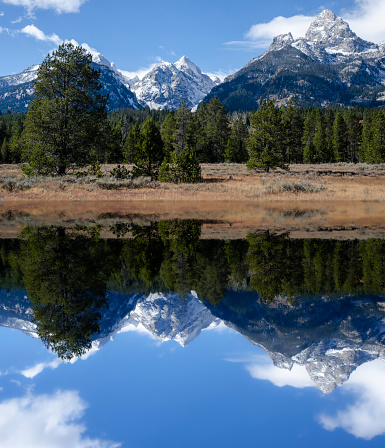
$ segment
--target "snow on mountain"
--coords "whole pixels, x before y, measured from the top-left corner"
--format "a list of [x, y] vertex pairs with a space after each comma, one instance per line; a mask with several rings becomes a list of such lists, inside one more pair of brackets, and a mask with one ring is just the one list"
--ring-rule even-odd
[[[86, 44], [81, 45], [92, 54], [92, 64], [94, 68], [100, 71], [100, 81], [102, 85], [101, 93], [109, 96], [108, 107], [112, 110], [120, 108], [129, 108], [138, 109], [141, 107], [137, 101], [135, 94], [127, 86], [124, 78], [116, 68], [114, 63], [110, 62], [100, 53], [90, 47]], [[0, 77], [0, 110], [10, 110], [14, 112], [25, 112], [32, 100], [34, 88], [33, 81], [37, 80], [37, 72], [40, 65], [35, 65], [17, 74]]]
[[316, 17], [309, 27], [304, 37], [294, 40], [291, 33], [276, 36], [270, 46], [268, 51], [278, 51], [287, 46], [291, 46], [303, 52], [308, 56], [321, 62], [340, 62], [359, 55], [372, 58], [381, 56], [381, 50], [380, 46], [364, 40], [360, 38], [350, 29], [349, 24], [329, 10], [322, 10]]
[[218, 77], [213, 80], [210, 76], [202, 73], [199, 67], [195, 64], [187, 57], [183, 56], [177, 62], [173, 63], [163, 61], [157, 64], [141, 79], [127, 80], [131, 88], [135, 93], [140, 104], [155, 109], [177, 109], [184, 100], [188, 108], [192, 108], [198, 104], [220, 81]]

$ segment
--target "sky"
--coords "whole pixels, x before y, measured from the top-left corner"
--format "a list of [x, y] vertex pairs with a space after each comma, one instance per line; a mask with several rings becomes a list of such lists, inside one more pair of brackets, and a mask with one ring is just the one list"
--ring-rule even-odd
[[383, 448], [385, 431], [385, 363], [379, 359], [360, 366], [346, 383], [328, 395], [321, 393], [310, 379], [304, 366], [295, 366], [291, 371], [277, 368], [262, 349], [253, 345], [234, 330], [222, 326], [203, 331], [189, 346], [183, 347], [173, 341], [161, 343], [142, 330], [120, 333], [100, 349], [81, 359], [62, 362], [46, 349], [40, 340], [26, 336], [18, 330], [0, 327], [0, 340], [8, 342], [0, 344], [0, 444], [2, 448], [148, 448], [156, 446], [166, 446], [171, 448], [255, 446], [313, 448], [348, 446], [352, 448]]
[[73, 40], [81, 44], [85, 43], [90, 47], [101, 53], [119, 69], [134, 74], [143, 74], [159, 60], [174, 62], [185, 54], [206, 73], [212, 73], [223, 77], [234, 72], [266, 49], [275, 35], [291, 31], [295, 37], [303, 36], [317, 13], [326, 8], [347, 20], [353, 30], [362, 38], [378, 43], [385, 40], [385, 28], [382, 23], [385, 12], [385, 0], [342, 0], [321, 2], [317, 0], [287, 2], [283, 0], [272, 0], [268, 2], [246, 0], [239, 2], [224, 0], [196, 0], [192, 2], [147, 0], [146, 2], [115, 0], [107, 2], [100, 0], [0, 0], [0, 76], [18, 73], [29, 66], [40, 63], [49, 52], [54, 50], [62, 41]]

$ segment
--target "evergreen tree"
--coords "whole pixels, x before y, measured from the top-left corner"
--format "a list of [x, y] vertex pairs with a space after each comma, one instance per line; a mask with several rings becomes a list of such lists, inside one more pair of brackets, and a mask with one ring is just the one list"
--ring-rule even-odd
[[382, 109], [374, 112], [372, 120], [371, 128], [370, 132], [371, 136], [370, 143], [366, 150], [366, 162], [376, 164], [385, 162], [385, 113]]
[[314, 134], [313, 143], [314, 150], [312, 160], [313, 163], [321, 163], [327, 161], [327, 150], [326, 131], [326, 127], [324, 118], [323, 113], [320, 109], [317, 109], [315, 116], [315, 130]]
[[26, 119], [25, 156], [32, 168], [41, 173], [64, 175], [70, 167], [84, 166], [90, 162], [90, 156], [99, 145], [103, 145], [103, 130], [107, 118], [106, 109], [107, 99], [99, 94], [101, 87], [99, 81], [100, 73], [91, 67], [92, 56], [81, 47], [76, 47], [70, 43], [64, 43], [54, 52], [48, 55], [39, 68], [34, 94]]
[[177, 126], [176, 119], [174, 111], [170, 111], [163, 122], [160, 130], [164, 148], [165, 157], [168, 159], [175, 148], [175, 142], [176, 124]]
[[302, 146], [301, 141], [303, 129], [303, 122], [301, 114], [301, 110], [298, 106], [294, 98], [290, 98], [287, 107], [283, 111], [282, 117], [286, 135], [285, 142], [286, 152], [285, 157], [286, 163], [301, 163], [303, 159], [302, 154]]
[[257, 111], [251, 118], [252, 129], [249, 142], [250, 148], [250, 157], [246, 167], [250, 170], [256, 170], [261, 169], [267, 172], [271, 169], [279, 168], [288, 169], [288, 165], [284, 159], [284, 139], [285, 137], [283, 129], [280, 109], [276, 108], [273, 102], [268, 102], [261, 105]]
[[148, 118], [142, 126], [140, 134], [140, 140], [141, 144], [135, 157], [135, 164], [132, 175], [137, 176], [143, 175], [150, 176], [152, 180], [158, 179], [159, 170], [163, 160], [164, 159], [163, 144], [159, 129], [152, 118]]
[[139, 124], [136, 122], [129, 132], [125, 141], [123, 151], [123, 155], [125, 163], [135, 163], [136, 157], [140, 151], [141, 145], [141, 130]]
[[333, 147], [334, 161], [337, 162], [344, 161], [348, 161], [348, 146], [349, 142], [348, 137], [348, 129], [342, 114], [341, 111], [338, 111], [335, 116], [333, 127]]
[[369, 155], [371, 142], [371, 130], [372, 118], [369, 110], [365, 110], [364, 112], [362, 126], [362, 134], [361, 143], [359, 147], [359, 162], [367, 162], [367, 155]]
[[315, 125], [316, 113], [314, 109], [310, 111], [312, 112], [308, 112], [304, 121], [304, 128], [302, 137], [303, 151], [303, 162], [308, 164], [314, 162], [314, 146], [313, 141], [315, 133]]
[[248, 138], [248, 130], [241, 116], [235, 120], [232, 126], [231, 133], [226, 146], [225, 153], [225, 159], [227, 162], [240, 163], [245, 163], [248, 159], [248, 154], [247, 147], [246, 143]]
[[359, 161], [359, 151], [361, 142], [362, 128], [362, 122], [359, 118], [356, 110], [348, 110], [345, 114], [348, 131], [348, 146], [347, 153], [348, 161], [355, 163]]

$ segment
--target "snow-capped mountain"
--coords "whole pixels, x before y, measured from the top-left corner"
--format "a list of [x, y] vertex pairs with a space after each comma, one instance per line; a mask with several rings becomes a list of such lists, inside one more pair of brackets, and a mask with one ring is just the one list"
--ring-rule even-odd
[[271, 100], [278, 105], [286, 104], [290, 97], [294, 97], [300, 104], [353, 106], [359, 104], [379, 106], [384, 104], [385, 80], [385, 45], [368, 42], [357, 36], [345, 21], [329, 10], [323, 10], [312, 22], [304, 37], [294, 39], [291, 33], [276, 36], [267, 51], [252, 60], [236, 73], [228, 77], [206, 97], [206, 101], [217, 95], [229, 110], [246, 109], [255, 109], [262, 101]]
[[[156, 64], [141, 80], [137, 77], [131, 79], [124, 75], [125, 72], [116, 68], [115, 64], [110, 62], [101, 54], [91, 49], [87, 45], [83, 44], [92, 55], [93, 67], [101, 72], [102, 94], [109, 94], [109, 100], [108, 105], [110, 110], [115, 110], [121, 108], [130, 108], [137, 109], [147, 106], [153, 109], [177, 109], [184, 100], [188, 108], [193, 108], [217, 85], [222, 81], [217, 77], [211, 77], [202, 73], [200, 69], [185, 56], [180, 59], [175, 63], [163, 62]], [[40, 65], [35, 65], [18, 74], [0, 77], [0, 110], [4, 111], [9, 109], [13, 112], [23, 112], [27, 111], [33, 95], [33, 81], [37, 79], [37, 72]]]
[[148, 106], [152, 109], [177, 109], [184, 100], [188, 108], [192, 108], [197, 105], [214, 87], [220, 83], [219, 78], [212, 79], [211, 77], [201, 72], [200, 68], [196, 65], [187, 57], [184, 56], [174, 63], [166, 62], [161, 62], [157, 64], [141, 79], [136, 78], [132, 79], [127, 79], [127, 82], [136, 95], [139, 102], [142, 106]]
[[[109, 94], [108, 106], [110, 110], [122, 108], [127, 108], [140, 109], [141, 107], [138, 102], [134, 93], [127, 86], [123, 77], [116, 68], [114, 64], [110, 62], [101, 54], [94, 51], [92, 53], [92, 64], [94, 68], [100, 71], [100, 81], [102, 85], [101, 93], [105, 95]], [[0, 110], [4, 111], [9, 110], [13, 112], [26, 112], [33, 97], [34, 86], [33, 82], [37, 79], [37, 74], [39, 65], [35, 65], [18, 74], [0, 77]]]
[[[377, 359], [385, 360], [385, 297], [364, 297], [342, 296], [338, 298], [323, 297], [313, 298], [305, 297], [292, 304], [288, 300], [278, 297], [273, 303], [262, 301], [253, 293], [229, 291], [223, 301], [217, 307], [202, 302], [193, 291], [182, 299], [177, 293], [127, 294], [108, 293], [108, 308], [101, 310], [100, 332], [93, 337], [92, 350], [99, 350], [119, 333], [130, 331], [141, 331], [162, 342], [174, 340], [184, 347], [191, 343], [204, 330], [222, 324], [240, 333], [252, 343], [264, 349], [277, 367], [290, 370], [295, 364], [304, 366], [317, 387], [327, 394], [349, 379], [351, 373], [364, 363]], [[32, 322], [33, 309], [24, 291], [10, 291], [0, 290], [0, 325], [20, 330], [29, 336], [36, 337], [36, 325]]]

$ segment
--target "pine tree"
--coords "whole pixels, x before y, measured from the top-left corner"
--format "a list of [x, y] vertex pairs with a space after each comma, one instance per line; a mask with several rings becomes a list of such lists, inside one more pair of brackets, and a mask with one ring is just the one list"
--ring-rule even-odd
[[202, 148], [202, 160], [211, 163], [216, 163], [223, 162], [227, 141], [230, 133], [229, 120], [224, 107], [218, 98], [213, 97], [207, 105], [205, 113], [205, 124], [204, 130], [205, 142]]
[[100, 73], [91, 67], [92, 56], [81, 47], [76, 47], [70, 43], [64, 43], [54, 52], [48, 55], [40, 66], [35, 84], [34, 97], [28, 112], [26, 122], [25, 147], [25, 156], [32, 168], [41, 173], [64, 175], [69, 168], [83, 166], [90, 162], [90, 155], [99, 145], [103, 145], [103, 130], [107, 117], [106, 108], [107, 98], [99, 94], [101, 87], [99, 81]]
[[302, 146], [301, 141], [303, 129], [303, 122], [300, 108], [298, 106], [294, 98], [290, 98], [287, 107], [283, 110], [283, 114], [282, 118], [285, 129], [286, 139], [285, 138], [286, 153], [285, 158], [288, 163], [301, 163], [303, 159], [302, 154]]
[[251, 118], [252, 129], [249, 140], [250, 150], [250, 158], [246, 165], [249, 170], [256, 170], [261, 169], [267, 172], [276, 168], [288, 169], [288, 165], [284, 159], [284, 134], [281, 116], [281, 110], [275, 107], [274, 102], [268, 102], [261, 105], [257, 111]]
[[348, 145], [349, 141], [348, 138], [348, 129], [342, 114], [339, 110], [335, 116], [333, 127], [333, 147], [334, 161], [337, 162], [344, 161], [348, 161]]
[[248, 154], [247, 147], [246, 143], [248, 138], [248, 130], [246, 126], [243, 121], [242, 117], [235, 120], [232, 126], [231, 133], [226, 146], [225, 153], [225, 159], [227, 162], [238, 163], [245, 163], [248, 159]]
[[385, 162], [385, 113], [382, 109], [374, 112], [372, 121], [371, 130], [371, 141], [366, 153], [366, 162], [376, 164]]
[[125, 141], [123, 151], [123, 155], [125, 163], [135, 163], [136, 155], [140, 152], [141, 144], [141, 130], [139, 124], [135, 123], [130, 130]]
[[371, 129], [372, 119], [371, 114], [368, 109], [364, 111], [362, 126], [362, 136], [361, 143], [359, 147], [359, 162], [367, 162], [367, 155], [369, 155], [370, 148], [371, 142]]
[[313, 163], [314, 159], [314, 146], [313, 141], [315, 133], [315, 122], [316, 114], [315, 110], [311, 110], [313, 111], [308, 112], [305, 118], [304, 123], [304, 128], [302, 137], [303, 151], [303, 162], [308, 164], [309, 163]]
[[160, 130], [164, 147], [164, 152], [166, 157], [169, 158], [172, 152], [174, 151], [175, 147], [176, 120], [175, 113], [174, 111], [170, 111], [163, 122]]
[[321, 163], [326, 161], [327, 157], [327, 150], [326, 131], [326, 127], [324, 118], [323, 113], [320, 109], [317, 109], [315, 116], [315, 131], [313, 140], [313, 144], [314, 150], [312, 163]]
[[164, 159], [163, 144], [160, 132], [153, 119], [149, 117], [142, 126], [140, 133], [140, 140], [141, 144], [135, 157], [135, 165], [133, 171], [133, 176], [138, 176], [142, 175], [149, 176], [153, 180], [158, 178], [159, 170], [163, 160]]

